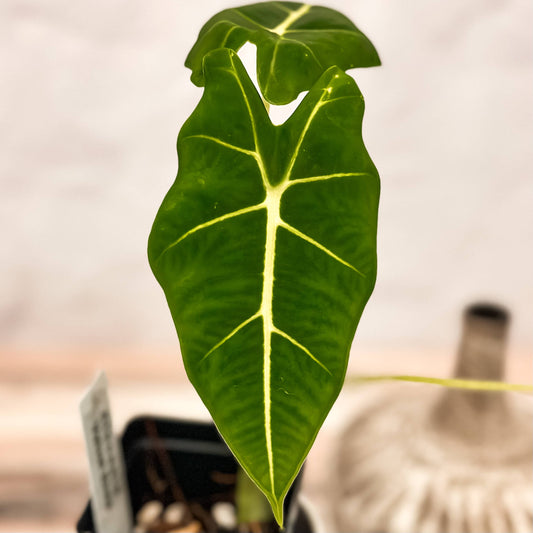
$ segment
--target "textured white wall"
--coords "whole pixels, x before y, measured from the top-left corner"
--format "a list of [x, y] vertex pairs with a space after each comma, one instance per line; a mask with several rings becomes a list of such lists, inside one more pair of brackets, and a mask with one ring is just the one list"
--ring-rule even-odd
[[[0, 348], [120, 347], [125, 348], [171, 347], [176, 338], [164, 298], [149, 270], [145, 252], [147, 236], [158, 205], [176, 174], [175, 140], [180, 127], [202, 93], [189, 82], [189, 72], [181, 65], [201, 26], [213, 13], [235, 3], [219, 0], [174, 0], [142, 1], [2, 0], [0, 7]], [[382, 68], [353, 71], [368, 104], [364, 127], [367, 146], [382, 176], [378, 283], [358, 331], [358, 349], [447, 347], [455, 344], [460, 308], [472, 298], [491, 298], [506, 304], [514, 311], [513, 345], [528, 350], [533, 343], [533, 49], [531, 41], [532, 4], [527, 0], [451, 0], [447, 2], [383, 0], [325, 1], [321, 3], [342, 10], [374, 41], [383, 60]]]

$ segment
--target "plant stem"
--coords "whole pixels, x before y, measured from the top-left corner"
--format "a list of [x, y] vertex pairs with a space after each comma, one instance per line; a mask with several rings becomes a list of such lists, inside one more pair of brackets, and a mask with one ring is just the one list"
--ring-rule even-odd
[[462, 379], [450, 378], [452, 379], [445, 379], [430, 377], [406, 375], [380, 375], [376, 376], [347, 376], [345, 383], [349, 385], [358, 385], [366, 382], [387, 381], [400, 381], [431, 384], [452, 388], [493, 392], [507, 391], [518, 392], [533, 394], [533, 386], [524, 384], [513, 384], [497, 381]]

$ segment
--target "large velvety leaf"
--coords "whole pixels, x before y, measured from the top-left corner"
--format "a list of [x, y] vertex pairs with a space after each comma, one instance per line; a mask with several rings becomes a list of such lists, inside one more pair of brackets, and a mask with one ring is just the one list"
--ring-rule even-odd
[[375, 246], [379, 189], [378, 174], [365, 149], [360, 133], [364, 102], [353, 80], [336, 67], [326, 70], [285, 125], [273, 126], [259, 95], [235, 53], [225, 48], [208, 53], [205, 60], [206, 87], [200, 103], [183, 127], [178, 138], [179, 172], [157, 215], [149, 240], [149, 258], [153, 271], [164, 290], [175, 323], [188, 376], [205, 403], [223, 437], [247, 473], [266, 494], [279, 522], [282, 518], [282, 502], [343, 384], [349, 352], [356, 326], [375, 282], [376, 254]]
[[197, 41], [188, 56], [185, 64], [193, 70], [191, 78], [196, 85], [202, 86], [204, 82], [202, 63], [204, 56], [213, 49], [224, 47], [237, 51], [247, 40], [257, 45], [257, 71], [260, 88], [266, 100], [273, 104], [286, 104], [295, 99], [300, 92], [308, 90], [329, 67], [335, 65], [344, 70], [356, 67], [369, 67], [381, 64], [378, 55], [370, 40], [347, 18], [334, 9], [293, 2], [265, 2], [225, 10], [211, 18], [201, 30]]

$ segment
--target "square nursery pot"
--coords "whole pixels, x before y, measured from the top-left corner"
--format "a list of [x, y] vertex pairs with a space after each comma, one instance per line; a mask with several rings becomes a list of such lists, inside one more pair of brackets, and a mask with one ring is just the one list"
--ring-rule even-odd
[[[163, 509], [177, 501], [186, 501], [187, 515], [192, 513], [194, 520], [202, 523], [205, 531], [231, 532], [238, 530], [228, 524], [222, 525], [214, 521], [215, 507], [221, 508], [220, 503], [225, 503], [225, 511], [234, 509], [235, 483], [238, 464], [213, 423], [195, 422], [149, 416], [140, 416], [129, 422], [121, 439], [134, 518], [141, 509], [147, 510], [147, 502], [161, 502]], [[301, 477], [300, 473], [285, 499], [285, 532], [290, 533], [317, 533], [312, 523], [307, 505], [302, 506], [297, 497]], [[90, 500], [77, 524], [77, 532], [99, 533], [94, 526]], [[274, 522], [264, 527], [263, 532], [279, 532], [278, 526]], [[179, 531], [178, 527], [165, 531]], [[156, 503], [154, 507], [162, 506]]]

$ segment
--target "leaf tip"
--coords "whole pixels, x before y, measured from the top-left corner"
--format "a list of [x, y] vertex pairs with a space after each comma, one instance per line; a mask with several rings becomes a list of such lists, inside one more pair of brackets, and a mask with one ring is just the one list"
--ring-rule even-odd
[[276, 499], [275, 496], [272, 500], [269, 496], [269, 501], [271, 505], [274, 517], [281, 530], [285, 529], [284, 528], [284, 505], [283, 507], [284, 498]]

